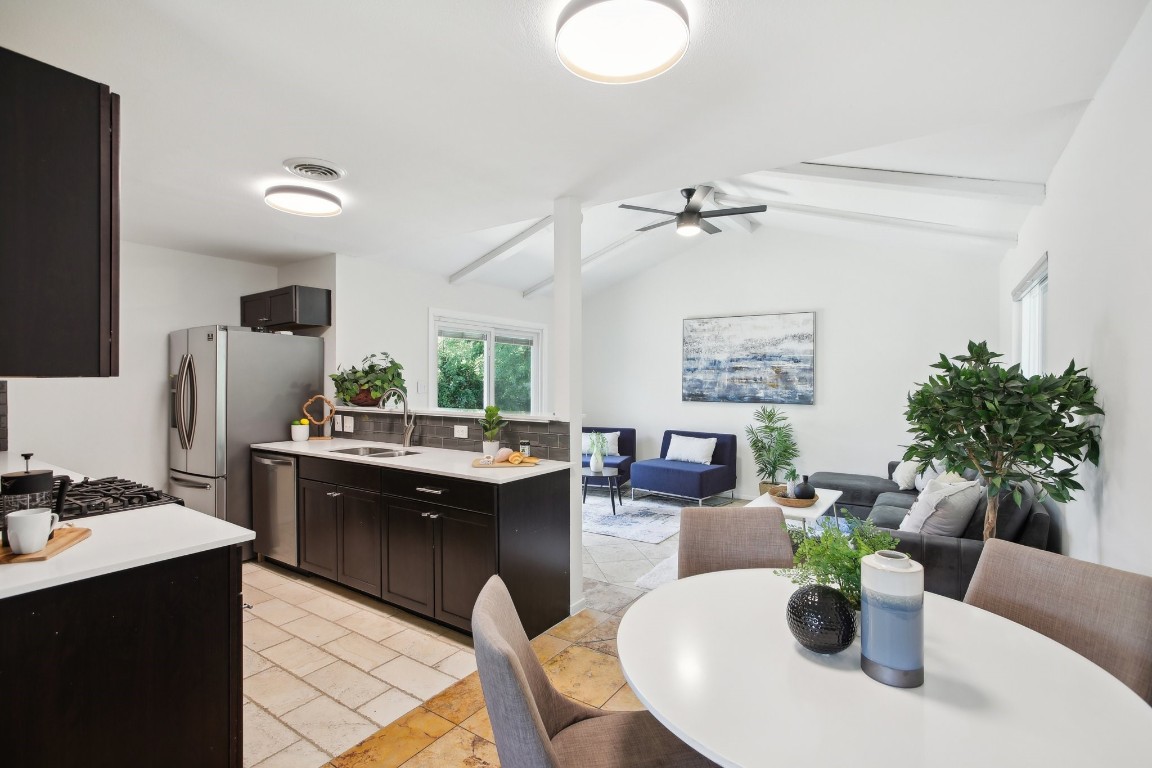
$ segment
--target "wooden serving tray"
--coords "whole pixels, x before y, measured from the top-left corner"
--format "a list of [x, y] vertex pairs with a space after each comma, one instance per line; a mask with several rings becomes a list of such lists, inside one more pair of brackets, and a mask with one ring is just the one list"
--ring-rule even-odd
[[770, 498], [779, 505], [794, 508], [807, 508], [816, 504], [819, 500], [818, 494], [811, 499], [797, 499], [773, 495], [770, 495]]
[[10, 547], [0, 547], [0, 564], [45, 561], [66, 550], [87, 538], [91, 535], [91, 529], [75, 527], [56, 528], [52, 537], [48, 542], [45, 548], [37, 552], [28, 554], [15, 554]]
[[513, 464], [509, 462], [498, 462], [487, 464], [481, 463], [482, 459], [476, 459], [472, 462], [472, 466], [476, 468], [519, 468], [534, 467], [538, 465], [539, 461], [531, 462], [526, 461], [519, 464]]

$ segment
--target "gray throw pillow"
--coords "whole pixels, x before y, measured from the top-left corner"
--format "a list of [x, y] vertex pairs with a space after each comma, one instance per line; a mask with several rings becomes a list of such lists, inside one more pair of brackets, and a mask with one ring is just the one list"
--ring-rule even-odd
[[901, 523], [898, 529], [926, 534], [956, 537], [964, 531], [984, 491], [976, 480], [949, 484], [940, 479], [933, 479], [927, 484], [905, 519]]

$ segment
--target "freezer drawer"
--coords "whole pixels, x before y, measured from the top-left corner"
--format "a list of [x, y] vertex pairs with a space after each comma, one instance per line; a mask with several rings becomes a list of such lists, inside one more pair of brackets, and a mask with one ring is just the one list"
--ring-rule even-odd
[[211, 516], [224, 519], [226, 504], [226, 477], [204, 477], [174, 470], [169, 470], [169, 485], [168, 492], [184, 500], [185, 506]]
[[252, 519], [255, 532], [254, 550], [259, 554], [285, 564], [298, 567], [296, 467], [296, 458], [277, 454], [253, 452], [251, 469], [252, 485]]

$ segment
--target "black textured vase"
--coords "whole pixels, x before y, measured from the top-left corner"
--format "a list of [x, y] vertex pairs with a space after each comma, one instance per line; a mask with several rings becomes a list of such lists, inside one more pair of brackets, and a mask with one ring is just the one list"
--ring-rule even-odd
[[807, 585], [798, 589], [789, 599], [786, 612], [789, 629], [802, 646], [816, 653], [831, 654], [845, 650], [854, 640], [857, 630], [855, 612], [847, 598], [839, 591], [824, 585]]
[[794, 489], [794, 497], [797, 499], [813, 499], [816, 495], [816, 489], [808, 481], [808, 476], [802, 476], [802, 482], [796, 485]]

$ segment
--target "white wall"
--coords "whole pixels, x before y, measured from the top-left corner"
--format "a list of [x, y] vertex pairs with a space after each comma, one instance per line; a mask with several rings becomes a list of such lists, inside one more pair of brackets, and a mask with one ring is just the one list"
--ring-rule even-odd
[[[278, 286], [300, 285], [332, 290], [333, 314], [341, 296], [336, 291], [337, 271], [337, 258], [335, 254], [329, 254], [324, 256], [296, 262], [280, 267], [277, 271]], [[324, 339], [324, 374], [334, 371], [339, 361], [337, 332], [333, 326], [321, 329], [307, 329], [296, 332], [301, 335], [319, 336]], [[325, 375], [324, 382], [325, 386], [324, 393], [331, 397], [335, 391], [332, 383]]]
[[338, 255], [336, 259], [336, 287], [334, 294], [333, 329], [326, 337], [326, 344], [334, 337], [337, 364], [358, 365], [368, 353], [388, 352], [403, 365], [411, 407], [428, 407], [429, 359], [429, 308], [550, 325], [551, 301], [546, 298], [524, 299], [518, 291], [469, 282], [451, 284], [442, 276], [395, 267], [378, 261]]
[[169, 331], [198, 325], [239, 323], [239, 296], [276, 287], [276, 269], [127, 242], [121, 242], [120, 375], [114, 378], [14, 379], [9, 382], [9, 447], [11, 453], [36, 452], [36, 458], [95, 477], [115, 475], [162, 488], [167, 486], [167, 348]]
[[1148, 352], [1148, 334], [1152, 324], [1152, 197], [1148, 192], [1152, 172], [1152, 36], [1152, 9], [1147, 10], [1089, 107], [1049, 179], [1045, 204], [1030, 215], [1021, 233], [1019, 246], [1002, 263], [1000, 287], [1002, 328], [1012, 330], [1014, 310], [1009, 292], [1045, 251], [1049, 258], [1047, 362], [1050, 370], [1062, 370], [1073, 357], [1095, 380], [1106, 415], [1103, 424], [1100, 468], [1087, 465], [1078, 477], [1086, 489], [1065, 509], [1065, 546], [1069, 555], [1128, 570], [1152, 574], [1147, 545], [1152, 538], [1152, 516], [1148, 509], [1148, 436], [1152, 431], [1152, 357]]
[[681, 320], [692, 317], [801, 311], [816, 311], [816, 376], [814, 406], [780, 405], [794, 424], [802, 454], [797, 468], [805, 475], [822, 470], [884, 475], [887, 461], [899, 457], [907, 438], [903, 414], [906, 395], [913, 383], [924, 381], [939, 353], [959, 354], [969, 339], [997, 341], [996, 262], [906, 246], [880, 245], [764, 226], [750, 236], [732, 231], [709, 237], [700, 246], [586, 301], [584, 312], [584, 423], [637, 427], [639, 459], [657, 457], [663, 430], [676, 428], [738, 435], [738, 497], [756, 497], [758, 477], [743, 433], [758, 405], [681, 402]]

